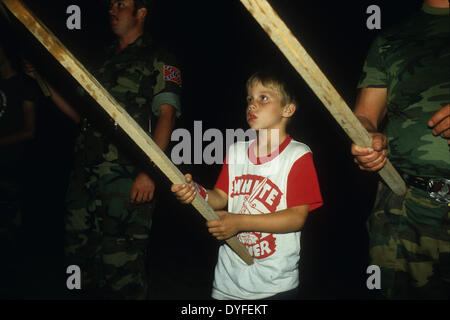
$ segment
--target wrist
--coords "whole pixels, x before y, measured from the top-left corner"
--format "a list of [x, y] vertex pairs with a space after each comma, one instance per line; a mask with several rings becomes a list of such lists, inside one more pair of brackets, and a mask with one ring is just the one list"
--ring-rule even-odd
[[195, 182], [195, 186], [199, 195], [206, 201], [208, 201], [208, 194], [207, 190], [200, 185], [196, 183]]
[[247, 214], [233, 214], [234, 222], [235, 229], [236, 229], [238, 233], [241, 232], [250, 232], [255, 230], [252, 230], [252, 226], [251, 215]]
[[135, 179], [139, 177], [146, 176], [152, 179], [154, 179], [158, 177], [159, 169], [151, 160], [150, 162], [139, 164], [136, 166], [133, 172], [133, 175]]

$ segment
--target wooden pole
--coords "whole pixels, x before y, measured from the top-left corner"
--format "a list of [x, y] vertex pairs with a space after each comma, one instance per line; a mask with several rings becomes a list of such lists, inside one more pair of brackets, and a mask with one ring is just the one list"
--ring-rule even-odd
[[[241, 2], [269, 36], [317, 96], [354, 143], [361, 146], [372, 147], [372, 138], [339, 94], [296, 38], [266, 0], [240, 0]], [[378, 172], [379, 174], [387, 184], [397, 195], [402, 195], [406, 193], [406, 186], [402, 178], [388, 160], [383, 169]]]
[[[136, 122], [84, 67], [44, 24], [27, 8], [22, 4], [20, 0], [2, 0], [6, 6], [59, 62], [100, 105], [109, 115], [151, 159], [173, 184], [181, 184], [185, 183], [185, 179], [182, 173], [178, 169]], [[196, 196], [192, 204], [206, 220], [220, 219], [214, 211], [202, 197]], [[236, 237], [232, 237], [225, 242], [238, 254], [241, 259], [249, 265], [253, 264], [253, 260], [248, 251]]]

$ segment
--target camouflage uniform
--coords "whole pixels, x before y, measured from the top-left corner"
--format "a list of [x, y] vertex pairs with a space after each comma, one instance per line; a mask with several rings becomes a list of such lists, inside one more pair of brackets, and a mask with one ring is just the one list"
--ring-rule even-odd
[[[82, 273], [82, 287], [88, 295], [98, 298], [143, 299], [147, 298], [148, 282], [146, 263], [146, 253], [154, 202], [138, 205], [130, 203], [130, 191], [137, 173], [145, 170], [148, 159], [114, 123], [96, 106], [90, 105], [88, 116], [81, 121], [81, 133], [76, 141], [76, 153], [75, 168], [72, 173], [67, 196], [66, 235], [66, 254], [70, 263], [80, 266]], [[94, 74], [99, 81], [115, 98], [147, 133], [151, 128], [150, 120], [152, 115], [157, 116], [159, 107], [163, 104], [170, 104], [180, 114], [179, 94], [181, 89], [181, 77], [170, 56], [160, 50], [156, 51], [148, 37], [142, 36], [118, 54], [114, 54], [116, 43], [108, 49], [107, 59]]]
[[[384, 134], [387, 136], [389, 157], [396, 168], [405, 175], [420, 177], [430, 177], [449, 178], [450, 159], [447, 141], [440, 137], [433, 136], [427, 124], [431, 116], [450, 101], [450, 58], [448, 8], [432, 8], [425, 5], [421, 11], [398, 26], [384, 32], [374, 41], [364, 65], [363, 74], [358, 88], [376, 87], [387, 88], [387, 96], [388, 118]], [[388, 298], [449, 298], [450, 286], [450, 226], [449, 205], [432, 200], [425, 190], [408, 185], [407, 195], [402, 197], [394, 195], [385, 184], [380, 183], [374, 209], [368, 221], [370, 240], [370, 255], [372, 263], [381, 267], [382, 295]]]

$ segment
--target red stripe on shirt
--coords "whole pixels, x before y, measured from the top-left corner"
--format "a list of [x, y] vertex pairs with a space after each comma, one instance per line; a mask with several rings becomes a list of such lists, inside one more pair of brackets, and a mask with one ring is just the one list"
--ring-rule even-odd
[[270, 154], [265, 156], [259, 157], [256, 156], [256, 152], [257, 140], [255, 139], [250, 145], [248, 149], [248, 157], [251, 162], [255, 165], [260, 165], [268, 162], [272, 160], [280, 154], [289, 144], [292, 140], [292, 139], [289, 134], [287, 136], [283, 142], [279, 145], [279, 147]]
[[312, 154], [309, 152], [297, 160], [293, 165], [288, 175], [286, 200], [287, 202], [287, 208], [303, 205], [309, 205], [309, 212], [321, 206], [323, 202], [320, 190], [317, 176], [313, 161]]
[[222, 168], [216, 183], [214, 187], [223, 191], [227, 194], [228, 194], [229, 188], [229, 177], [228, 162], [226, 159], [223, 164]]

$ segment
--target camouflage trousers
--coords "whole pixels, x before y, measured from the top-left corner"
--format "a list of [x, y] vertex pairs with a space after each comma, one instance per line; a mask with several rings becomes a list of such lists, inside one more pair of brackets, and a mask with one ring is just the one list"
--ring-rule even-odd
[[429, 198], [426, 192], [409, 186], [406, 196], [396, 196], [384, 183], [380, 182], [374, 209], [368, 221], [368, 228], [370, 241], [369, 248], [371, 263], [380, 267], [381, 271], [381, 288], [380, 292], [383, 298], [394, 299], [450, 299], [450, 216], [448, 204], [441, 204]]
[[65, 219], [66, 233], [66, 239], [65, 250], [68, 264], [78, 265], [81, 270], [81, 290], [85, 297], [99, 299], [146, 299], [148, 292], [147, 248], [154, 202], [138, 205], [130, 203], [130, 192], [133, 181], [133, 167], [100, 165], [93, 167], [78, 167], [72, 173], [66, 200], [67, 212]]

